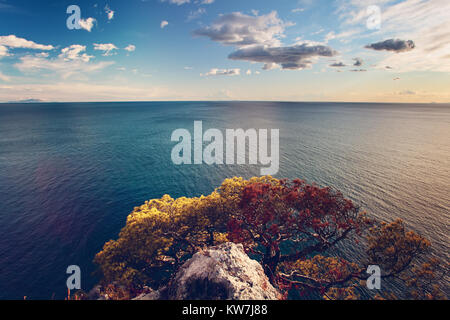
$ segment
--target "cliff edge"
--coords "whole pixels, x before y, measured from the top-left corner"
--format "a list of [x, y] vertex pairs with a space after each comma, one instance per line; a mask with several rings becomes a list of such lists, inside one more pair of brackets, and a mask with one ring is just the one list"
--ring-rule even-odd
[[137, 300], [152, 300], [166, 298], [172, 300], [268, 300], [275, 300], [280, 299], [281, 295], [270, 283], [261, 266], [258, 262], [249, 258], [245, 252], [241, 244], [236, 244], [228, 242], [196, 253], [192, 258], [186, 261], [166, 288], [141, 295], [135, 298]]

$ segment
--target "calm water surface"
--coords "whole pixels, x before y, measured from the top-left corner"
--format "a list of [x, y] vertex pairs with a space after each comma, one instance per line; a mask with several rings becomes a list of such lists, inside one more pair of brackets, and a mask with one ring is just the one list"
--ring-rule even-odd
[[[65, 294], [66, 267], [74, 263], [82, 268], [82, 287], [87, 290], [99, 280], [91, 273], [96, 270], [91, 260], [106, 241], [116, 237], [132, 209], [146, 200], [168, 194], [173, 197], [207, 195], [227, 177], [236, 176], [250, 177], [259, 174], [259, 166], [209, 166], [205, 165], [173, 166], [170, 156], [173, 144], [169, 139], [173, 130], [183, 127], [193, 132], [193, 120], [203, 120], [203, 128], [276, 128], [280, 129], [280, 170], [277, 177], [300, 178], [339, 189], [375, 217], [386, 220], [402, 217], [409, 226], [432, 241], [436, 255], [449, 262], [450, 183], [450, 105], [424, 105], [238, 102], [179, 102], [175, 103], [77, 103], [51, 104], [0, 104], [0, 299], [22, 299], [24, 295], [31, 299], [63, 298]], [[350, 242], [340, 249], [348, 256], [360, 256]]]

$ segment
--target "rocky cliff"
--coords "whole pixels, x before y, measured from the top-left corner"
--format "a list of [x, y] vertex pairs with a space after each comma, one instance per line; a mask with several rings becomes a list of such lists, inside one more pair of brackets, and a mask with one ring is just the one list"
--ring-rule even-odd
[[197, 253], [182, 266], [168, 286], [158, 291], [154, 291], [140, 295], [135, 299], [142, 300], [153, 300], [163, 298], [178, 300], [194, 300], [198, 299], [221, 300], [229, 299], [234, 300], [275, 300], [280, 298], [279, 292], [271, 285], [260, 264], [256, 261], [249, 258], [244, 251], [242, 245], [231, 243], [225, 243], [218, 246], [208, 248]]

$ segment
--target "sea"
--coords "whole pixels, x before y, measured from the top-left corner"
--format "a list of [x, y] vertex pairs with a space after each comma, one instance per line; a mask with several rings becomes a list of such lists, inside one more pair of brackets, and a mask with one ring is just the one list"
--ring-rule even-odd
[[[280, 165], [276, 178], [300, 178], [312, 183], [337, 189], [376, 219], [390, 221], [401, 217], [408, 227], [431, 240], [434, 254], [448, 264], [450, 241], [450, 104], [397, 104], [298, 102], [234, 102], [132, 102], [102, 103], [20, 103], [0, 104], [0, 299], [63, 299], [66, 295], [66, 270], [69, 265], [78, 265], [81, 270], [82, 288], [88, 292], [100, 279], [92, 260], [107, 240], [116, 239], [132, 209], [148, 200], [168, 194], [174, 197], [208, 195], [225, 179], [236, 175], [246, 178], [260, 175], [260, 165], [174, 165], [170, 154], [176, 142], [171, 141], [172, 131], [182, 128], [193, 133], [194, 121], [202, 121], [203, 129], [279, 129]], [[363, 255], [359, 245], [348, 240], [339, 248], [345, 256], [359, 260]], [[444, 286], [449, 286], [448, 277], [443, 277]], [[399, 290], [398, 285], [390, 284], [392, 291]]]

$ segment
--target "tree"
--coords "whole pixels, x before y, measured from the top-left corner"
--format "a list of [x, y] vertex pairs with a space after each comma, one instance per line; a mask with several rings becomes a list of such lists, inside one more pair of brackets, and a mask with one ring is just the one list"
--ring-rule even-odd
[[162, 198], [146, 201], [143, 205], [134, 208], [133, 212], [127, 217], [126, 225], [121, 231], [118, 239], [108, 241], [96, 256], [94, 262], [99, 265], [103, 278], [104, 283], [114, 283], [125, 286], [131, 290], [138, 290], [145, 285], [156, 287], [166, 282], [179, 266], [201, 248], [227, 241], [226, 234], [226, 229], [229, 213], [238, 210], [240, 198], [243, 188], [250, 183], [277, 181], [270, 177], [263, 177], [246, 180], [239, 178], [226, 179], [220, 187], [209, 195], [192, 198], [181, 197], [176, 200], [165, 194]]
[[[444, 292], [437, 284], [441, 264], [436, 259], [418, 265], [418, 258], [430, 252], [430, 242], [411, 231], [407, 231], [401, 219], [390, 223], [377, 223], [337, 191], [308, 184], [301, 180], [287, 181], [265, 176], [247, 180], [235, 177], [224, 181], [220, 187], [207, 196], [174, 199], [167, 195], [159, 199], [147, 201], [141, 206], [134, 208], [117, 240], [108, 241], [94, 259], [100, 267], [105, 283], [137, 293], [145, 286], [156, 288], [168, 282], [185, 261], [202, 248], [228, 241], [241, 242], [248, 253], [260, 261], [270, 281], [288, 296], [294, 294], [298, 297], [307, 294], [328, 299], [356, 299], [360, 287], [368, 277], [366, 270], [368, 265], [378, 265], [382, 271], [382, 278], [401, 278], [410, 289], [410, 297], [422, 299], [445, 298]], [[353, 241], [352, 246], [366, 247], [365, 258], [356, 263], [331, 255], [337, 252], [331, 250], [344, 241]], [[117, 297], [128, 296], [120, 292]], [[388, 298], [397, 298], [392, 295], [384, 295]]]
[[106, 243], [102, 251], [97, 254], [94, 261], [99, 264], [106, 282], [117, 282], [132, 288], [138, 288], [145, 284], [157, 285], [161, 282], [166, 280], [175, 269], [202, 246], [215, 244], [215, 240], [220, 238], [217, 232], [224, 223], [222, 219], [226, 216], [218, 214], [220, 196], [215, 192], [208, 196], [190, 199], [185, 197], [174, 199], [166, 195], [159, 199], [149, 201], [134, 210], [127, 218], [127, 223], [120, 233], [118, 240], [112, 240]]
[[[239, 210], [232, 215], [228, 224], [230, 240], [242, 243], [250, 254], [258, 256], [270, 281], [277, 287], [287, 290], [296, 289], [300, 295], [313, 292], [319, 293], [327, 299], [356, 298], [355, 289], [360, 281], [364, 282], [368, 277], [366, 270], [369, 265], [378, 265], [383, 271], [382, 278], [400, 277], [411, 272], [419, 256], [429, 252], [430, 242], [411, 231], [406, 231], [402, 220], [397, 220], [392, 223], [376, 223], [349, 200], [344, 198], [341, 193], [330, 188], [321, 188], [298, 179], [293, 181], [281, 180], [276, 183], [251, 183], [243, 189]], [[364, 241], [367, 245], [366, 258], [362, 263], [356, 264], [337, 257], [325, 257], [333, 247], [346, 240], [353, 239], [355, 244], [361, 243], [363, 234], [367, 235]], [[441, 290], [434, 286], [434, 296], [438, 297]], [[417, 283], [410, 279], [409, 283]]]
[[314, 185], [309, 185], [298, 179], [291, 182], [282, 179], [277, 184], [261, 183], [254, 183], [244, 187], [239, 210], [229, 221], [229, 236], [230, 240], [243, 243], [251, 253], [262, 256], [262, 263], [268, 276], [273, 283], [279, 262], [293, 262], [313, 254], [323, 252], [333, 247], [338, 243], [355, 233], [359, 233], [370, 224], [370, 220], [366, 218], [364, 213], [360, 214], [358, 209], [351, 201], [344, 198], [341, 193], [335, 191], [330, 188], [320, 188]]

